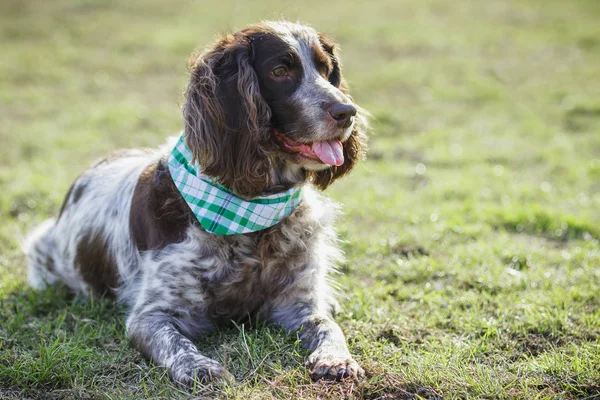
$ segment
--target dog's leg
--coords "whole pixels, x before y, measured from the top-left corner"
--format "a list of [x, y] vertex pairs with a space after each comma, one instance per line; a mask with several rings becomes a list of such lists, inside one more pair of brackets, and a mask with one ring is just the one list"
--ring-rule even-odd
[[286, 306], [279, 306], [274, 309], [271, 315], [272, 321], [290, 330], [296, 330], [300, 329], [299, 336], [305, 346], [312, 352], [309, 356], [306, 365], [310, 372], [311, 378], [315, 380], [322, 378], [339, 380], [348, 377], [360, 377], [365, 373], [352, 357], [347, 347], [344, 335], [341, 329], [331, 317], [299, 299], [294, 305]]
[[192, 386], [195, 380], [204, 383], [224, 378], [232, 380], [232, 375], [221, 365], [216, 361], [200, 354], [195, 345], [176, 328], [172, 317], [167, 314], [153, 313], [133, 314], [128, 318], [127, 325], [128, 335], [133, 344], [143, 355], [152, 360], [157, 364], [168, 368], [174, 380], [187, 386]]

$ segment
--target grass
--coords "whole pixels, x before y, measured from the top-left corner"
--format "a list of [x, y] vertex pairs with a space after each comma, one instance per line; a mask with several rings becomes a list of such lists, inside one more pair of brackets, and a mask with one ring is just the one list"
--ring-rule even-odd
[[[600, 3], [594, 0], [447, 1], [421, 0], [358, 2], [225, 1], [213, 6], [198, 2], [57, 0], [53, 2], [5, 0], [0, 3], [0, 251], [0, 398], [164, 398], [207, 397], [236, 398], [351, 398], [382, 399], [415, 398], [600, 398], [600, 32]], [[232, 327], [199, 339], [203, 351], [223, 362], [237, 378], [237, 384], [222, 389], [197, 387], [191, 393], [173, 384], [164, 371], [143, 360], [124, 340], [123, 312], [108, 301], [74, 298], [61, 290], [36, 293], [25, 286], [26, 267], [18, 244], [28, 230], [55, 212], [74, 177], [95, 159], [120, 147], [155, 146], [180, 129], [181, 93], [187, 79], [184, 61], [194, 48], [209, 43], [217, 33], [262, 19], [284, 17], [305, 21], [334, 36], [342, 45], [346, 75], [358, 103], [373, 113], [370, 159], [327, 192], [342, 203], [347, 216], [339, 224], [349, 262], [342, 266], [342, 314], [338, 317], [353, 352], [368, 374], [361, 382], [311, 382], [302, 364], [307, 354], [293, 337], [269, 327]]]

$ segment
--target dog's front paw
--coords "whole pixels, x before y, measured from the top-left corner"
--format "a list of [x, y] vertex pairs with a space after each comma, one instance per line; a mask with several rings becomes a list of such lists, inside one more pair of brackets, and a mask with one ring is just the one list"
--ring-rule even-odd
[[338, 354], [317, 350], [310, 355], [306, 363], [306, 367], [310, 370], [310, 376], [314, 381], [322, 378], [340, 380], [346, 378], [355, 378], [362, 377], [364, 373], [363, 369], [358, 364], [349, 354]]
[[187, 355], [177, 358], [175, 362], [170, 366], [171, 374], [174, 380], [188, 387], [192, 387], [195, 381], [203, 384], [220, 382], [221, 381], [233, 381], [234, 377], [220, 364], [216, 361], [198, 354], [194, 355]]

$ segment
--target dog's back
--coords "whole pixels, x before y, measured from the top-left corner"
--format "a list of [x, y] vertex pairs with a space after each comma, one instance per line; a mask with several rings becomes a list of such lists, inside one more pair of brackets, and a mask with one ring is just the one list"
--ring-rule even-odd
[[137, 150], [130, 150], [116, 153], [98, 162], [80, 176], [72, 185], [64, 200], [57, 218], [47, 220], [32, 232], [26, 242], [25, 249], [28, 259], [28, 281], [33, 287], [42, 288], [62, 282], [75, 292], [86, 294], [112, 295], [122, 281], [127, 281], [134, 274], [137, 262], [137, 254], [131, 243], [128, 222], [132, 195], [139, 177], [144, 168], [157, 157], [153, 153]]

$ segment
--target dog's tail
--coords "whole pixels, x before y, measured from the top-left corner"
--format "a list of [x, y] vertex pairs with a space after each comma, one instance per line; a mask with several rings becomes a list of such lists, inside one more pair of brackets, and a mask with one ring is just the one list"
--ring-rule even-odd
[[45, 221], [31, 231], [21, 244], [21, 248], [27, 257], [28, 265], [28, 281], [31, 286], [38, 289], [42, 289], [55, 283], [57, 279], [52, 273], [54, 266], [54, 261], [52, 254], [54, 246], [50, 231], [54, 227], [56, 220], [52, 218]]
[[25, 239], [22, 241], [21, 246], [22, 251], [27, 255], [29, 255], [32, 249], [38, 241], [42, 239], [47, 233], [55, 224], [56, 221], [54, 217], [46, 220], [29, 232]]

